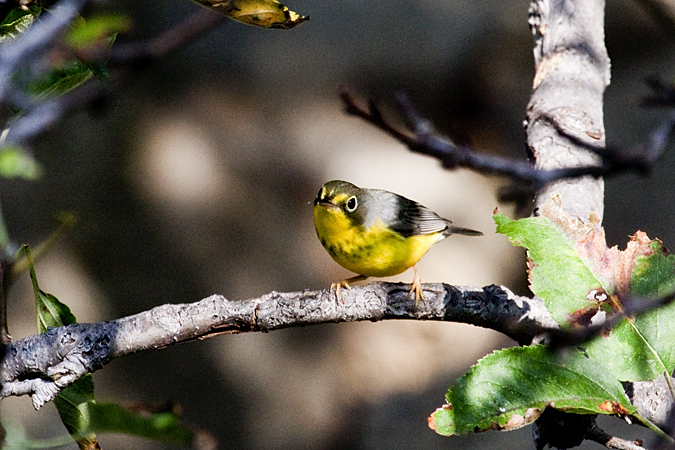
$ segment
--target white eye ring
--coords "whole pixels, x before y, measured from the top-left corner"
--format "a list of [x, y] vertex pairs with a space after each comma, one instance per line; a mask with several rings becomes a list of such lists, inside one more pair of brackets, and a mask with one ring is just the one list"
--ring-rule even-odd
[[352, 213], [356, 210], [358, 206], [358, 202], [356, 196], [351, 196], [346, 203], [345, 208], [345, 209], [348, 213]]

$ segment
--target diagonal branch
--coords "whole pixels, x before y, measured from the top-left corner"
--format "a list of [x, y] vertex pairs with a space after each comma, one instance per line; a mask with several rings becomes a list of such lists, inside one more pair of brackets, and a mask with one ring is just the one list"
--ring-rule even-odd
[[5, 100], [11, 89], [10, 77], [20, 66], [24, 66], [41, 57], [52, 44], [56, 35], [70, 23], [75, 16], [86, 4], [87, 0], [62, 0], [54, 5], [54, 13], [50, 14], [44, 19], [37, 22], [22, 36], [15, 41], [5, 44], [0, 51], [0, 101]]
[[[111, 78], [113, 82], [104, 86], [96, 79], [92, 79], [72, 91], [52, 99], [37, 102], [23, 99], [25, 112], [19, 116], [12, 118], [9, 128], [1, 143], [23, 143], [38, 136], [72, 110], [83, 109], [106, 97], [123, 82], [131, 79], [130, 69], [135, 69], [177, 51], [227, 19], [225, 17], [204, 9], [200, 9], [183, 21], [150, 40], [117, 44], [106, 54], [99, 48], [94, 49], [93, 53], [80, 52], [79, 58], [89, 61], [106, 60], [108, 68], [113, 70]], [[32, 59], [41, 57], [43, 52], [54, 45], [58, 34], [53, 31], [68, 24], [73, 13], [70, 9], [61, 8], [55, 11], [48, 19], [33, 26], [19, 39], [6, 45], [0, 53], [0, 102], [8, 102], [20, 96], [16, 87], [11, 85], [11, 75], [20, 63], [26, 64], [27, 52]], [[82, 4], [82, 0], [78, 0], [77, 6]], [[18, 58], [22, 54], [24, 59]]]
[[116, 45], [111, 49], [108, 61], [108, 67], [136, 65], [162, 58], [182, 48], [219, 24], [228, 20], [225, 16], [220, 15], [206, 9], [200, 9], [181, 22], [152, 39], [144, 41], [125, 43]]
[[596, 147], [576, 136], [566, 133], [564, 128], [552, 117], [539, 117], [539, 121], [547, 124], [571, 144], [592, 152], [601, 157], [599, 165], [576, 166], [552, 169], [537, 168], [529, 161], [511, 159], [480, 153], [468, 147], [456, 145], [450, 139], [435, 132], [434, 128], [428, 120], [420, 116], [407, 96], [401, 94], [397, 95], [397, 100], [409, 128], [402, 130], [386, 119], [375, 103], [371, 102], [365, 107], [347, 89], [341, 89], [339, 94], [347, 113], [362, 118], [407, 146], [411, 151], [436, 158], [446, 168], [451, 169], [459, 167], [469, 168], [484, 174], [508, 176], [512, 181], [530, 183], [530, 192], [535, 192], [551, 182], [590, 175], [594, 177], [611, 176], [628, 172], [647, 174], [652, 168], [657, 159], [662, 155], [675, 128], [675, 111], [668, 114], [661, 125], [650, 134], [647, 140], [648, 144], [642, 152], [629, 153], [625, 149]]
[[217, 295], [189, 304], [168, 304], [126, 318], [94, 324], [77, 324], [51, 329], [45, 333], [28, 337], [11, 343], [0, 367], [0, 399], [12, 395], [31, 395], [35, 407], [39, 408], [52, 399], [65, 387], [84, 374], [100, 369], [115, 358], [143, 350], [163, 348], [174, 344], [204, 339], [218, 335], [256, 331], [267, 332], [284, 328], [323, 323], [404, 319], [462, 322], [495, 329], [522, 343], [530, 342], [534, 336], [557, 326], [540, 300], [516, 296], [506, 288], [493, 285], [482, 288], [453, 286], [445, 284], [424, 284], [424, 302], [414, 309], [414, 301], [408, 298], [410, 285], [378, 282], [354, 288], [343, 295], [344, 304], [336, 304], [334, 295], [327, 290], [286, 293], [273, 292], [260, 298], [234, 302]]

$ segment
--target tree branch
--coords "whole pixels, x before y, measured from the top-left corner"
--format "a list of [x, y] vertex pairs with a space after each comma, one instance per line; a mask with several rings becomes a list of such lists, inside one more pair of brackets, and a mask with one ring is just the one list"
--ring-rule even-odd
[[[531, 2], [529, 13], [529, 21], [535, 40], [534, 56], [536, 73], [533, 83], [533, 92], [527, 110], [526, 128], [528, 147], [535, 158], [535, 167], [548, 170], [579, 167], [599, 166], [603, 163], [597, 152], [591, 152], [588, 148], [596, 148], [600, 153], [605, 146], [605, 133], [603, 119], [603, 93], [610, 80], [610, 64], [604, 42], [604, 1], [558, 1], [536, 0]], [[535, 209], [548, 200], [553, 194], [560, 193], [563, 200], [563, 209], [569, 214], [586, 221], [593, 212], [602, 219], [604, 207], [604, 181], [594, 176], [552, 182], [538, 192], [535, 201]], [[568, 140], [565, 136], [572, 136], [587, 145], [581, 147]], [[563, 137], [552, 123], [558, 124], [565, 132]]]
[[591, 427], [586, 437], [586, 439], [594, 441], [610, 449], [625, 450], [644, 450], [644, 448], [641, 441], [630, 441], [609, 435], [605, 432], [594, 422]]
[[[17, 41], [7, 44], [0, 53], [0, 102], [11, 100], [19, 100], [25, 110], [23, 114], [13, 119], [3, 143], [23, 143], [34, 137], [39, 135], [73, 109], [82, 109], [109, 94], [110, 85], [104, 86], [96, 79], [92, 79], [72, 91], [49, 100], [36, 102], [23, 98], [11, 84], [11, 75], [16, 69], [19, 63], [27, 64], [27, 59], [22, 60], [18, 55], [35, 59], [41, 57], [42, 53], [54, 45], [59, 33], [54, 32], [64, 26], [72, 19], [73, 7], [56, 9], [49, 19], [33, 26]], [[112, 70], [111, 75], [116, 88], [125, 77], [119, 73], [143, 65], [177, 51], [228, 18], [201, 8], [199, 10], [178, 24], [154, 38], [147, 41], [125, 43], [114, 45], [107, 55], [101, 53], [101, 48], [95, 48], [96, 53], [78, 54], [80, 58], [90, 61], [107, 60], [107, 67]], [[82, 7], [86, 3], [82, 0], [78, 0], [74, 7]]]
[[18, 340], [9, 345], [5, 359], [0, 366], [0, 399], [12, 395], [31, 395], [36, 408], [53, 399], [59, 391], [82, 375], [100, 369], [115, 358], [143, 350], [162, 348], [179, 343], [209, 338], [217, 335], [257, 331], [266, 332], [284, 328], [324, 323], [404, 319], [460, 322], [495, 329], [522, 343], [530, 342], [534, 336], [557, 326], [540, 300], [516, 296], [506, 288], [493, 285], [482, 288], [453, 286], [445, 284], [424, 284], [424, 301], [415, 309], [413, 300], [409, 299], [410, 284], [377, 282], [343, 293], [344, 304], [336, 304], [335, 295], [326, 290], [283, 293], [273, 292], [260, 298], [233, 302], [217, 294], [192, 304], [168, 304], [126, 318], [94, 324], [78, 324], [52, 329], [45, 333]]
[[409, 99], [405, 95], [397, 94], [397, 100], [409, 129], [401, 129], [386, 119], [375, 103], [370, 101], [364, 106], [346, 89], [342, 88], [339, 93], [347, 113], [359, 117], [377, 127], [408, 147], [411, 151], [435, 158], [446, 168], [451, 169], [465, 167], [487, 175], [500, 175], [509, 177], [513, 181], [518, 182], [519, 190], [531, 195], [550, 183], [588, 176], [593, 177], [612, 176], [628, 172], [643, 174], [649, 173], [657, 160], [664, 152], [675, 127], [675, 111], [668, 114], [661, 125], [648, 136], [645, 148], [639, 152], [629, 152], [624, 149], [598, 147], [574, 135], [569, 134], [556, 117], [539, 116], [537, 121], [548, 127], [548, 132], [556, 134], [558, 140], [598, 156], [596, 164], [549, 168], [538, 167], [529, 161], [510, 159], [478, 152], [468, 147], [456, 145], [448, 138], [437, 133], [430, 122], [419, 115]]
[[217, 14], [210, 10], [201, 8], [180, 23], [167, 30], [158, 36], [147, 41], [118, 44], [111, 49], [108, 61], [109, 67], [134, 64], [141, 62], [159, 59], [182, 48], [188, 43], [201, 36], [215, 26], [227, 20], [226, 16]]
[[49, 48], [60, 31], [69, 24], [75, 16], [86, 4], [88, 0], [62, 0], [54, 5], [54, 12], [34, 24], [17, 40], [4, 44], [0, 52], [0, 101], [5, 100], [11, 91], [10, 82], [11, 75], [21, 66], [27, 66], [36, 59], [42, 57], [45, 51]]

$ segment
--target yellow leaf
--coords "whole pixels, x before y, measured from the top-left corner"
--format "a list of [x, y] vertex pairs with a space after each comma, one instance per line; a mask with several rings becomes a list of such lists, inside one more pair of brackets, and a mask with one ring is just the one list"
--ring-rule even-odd
[[246, 24], [267, 28], [290, 29], [307, 20], [309, 20], [309, 16], [302, 16], [297, 14], [275, 0], [194, 0], [196, 3], [209, 8], [219, 13]]

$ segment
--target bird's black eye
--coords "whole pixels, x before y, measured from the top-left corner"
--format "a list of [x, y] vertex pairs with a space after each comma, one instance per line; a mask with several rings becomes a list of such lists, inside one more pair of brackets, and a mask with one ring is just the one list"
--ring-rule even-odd
[[351, 196], [348, 200], [346, 204], [346, 211], [350, 213], [352, 213], [357, 209], [358, 205], [357, 199], [356, 196]]
[[324, 187], [320, 188], [317, 194], [317, 199], [322, 199], [323, 197], [324, 188], [322, 188]]

